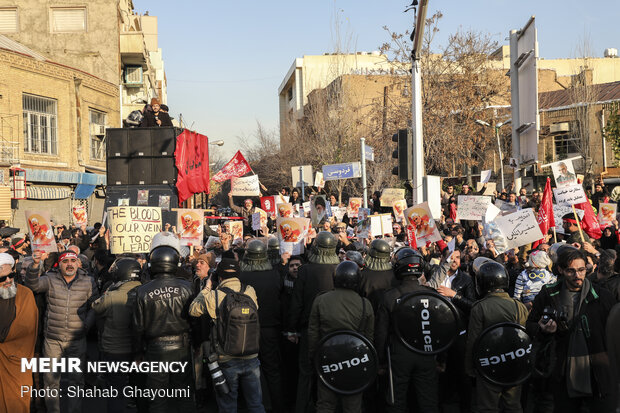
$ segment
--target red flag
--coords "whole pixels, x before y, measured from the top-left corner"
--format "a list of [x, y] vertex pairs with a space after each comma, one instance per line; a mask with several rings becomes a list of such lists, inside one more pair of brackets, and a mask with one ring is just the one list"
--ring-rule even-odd
[[175, 160], [175, 164], [178, 172], [176, 185], [180, 204], [186, 200], [194, 193], [209, 192], [210, 188], [209, 173], [208, 140], [206, 136], [188, 130], [184, 130], [176, 139]]
[[217, 182], [221, 182], [230, 179], [234, 177], [240, 177], [250, 172], [251, 169], [248, 163], [239, 150], [237, 152], [234, 156], [218, 173], [214, 175], [212, 179]]
[[[551, 189], [550, 179], [548, 176], [542, 198], [541, 204], [538, 211], [537, 220], [538, 223], [543, 236], [547, 235], [550, 228], [556, 226], [553, 213], [553, 205], [552, 201], [553, 197]], [[535, 242], [532, 247], [533, 249], [544, 242], [544, 238]]]
[[587, 233], [590, 238], [596, 239], [600, 239], [602, 236], [602, 232], [596, 216], [590, 203], [586, 196], [587, 201], [583, 203], [574, 205], [575, 209], [580, 209], [584, 211], [584, 215], [581, 221], [581, 228]]
[[415, 233], [413, 226], [409, 225], [407, 227], [407, 236], [409, 244], [410, 247], [417, 250], [417, 241]]
[[268, 213], [269, 217], [273, 218], [271, 219], [276, 219], [275, 197], [273, 196], [269, 196], [265, 197], [261, 197], [260, 199], [261, 203], [261, 208]]

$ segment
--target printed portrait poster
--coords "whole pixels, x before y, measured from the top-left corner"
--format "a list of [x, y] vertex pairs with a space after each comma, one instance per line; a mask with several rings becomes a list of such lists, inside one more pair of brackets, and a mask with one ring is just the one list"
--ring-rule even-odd
[[321, 224], [326, 218], [327, 212], [327, 201], [325, 195], [316, 195], [310, 197], [310, 215], [311, 221], [313, 226], [317, 226]]
[[294, 213], [294, 211], [293, 204], [289, 203], [280, 203], [276, 205], [276, 218], [292, 218]]
[[325, 183], [322, 172], [316, 171], [315, 176], [314, 186], [320, 189], [321, 188], [325, 187]]
[[267, 222], [268, 216], [267, 212], [259, 208], [255, 208], [255, 212], [252, 216], [252, 229], [255, 230], [261, 230], [261, 228], [263, 228], [267, 226]]
[[516, 158], [510, 158], [509, 160], [509, 164], [508, 166], [514, 169], [518, 169], [519, 167], [519, 163]]
[[137, 199], [137, 205], [140, 206], [148, 206], [149, 190], [138, 190]]
[[162, 210], [169, 211], [170, 209], [170, 196], [168, 195], [159, 195], [158, 205]]
[[552, 163], [551, 166], [556, 184], [558, 188], [577, 184], [577, 177], [574, 171], [572, 160], [564, 160], [558, 162]]
[[203, 241], [204, 219], [203, 221], [204, 212], [200, 209], [177, 209], [177, 221], [176, 226], [179, 234], [181, 246], [195, 246], [202, 245]]
[[362, 204], [363, 203], [362, 198], [350, 198], [349, 201], [347, 209], [347, 213], [349, 217], [358, 216], [358, 211]]
[[231, 235], [231, 245], [238, 241], [243, 241], [243, 221], [239, 220], [232, 221], [228, 221], [225, 223], [227, 232]]
[[280, 243], [281, 254], [285, 252], [289, 252], [293, 255], [303, 254], [304, 250], [304, 245], [310, 224], [310, 220], [306, 218], [277, 218], [276, 223], [278, 236]]
[[413, 227], [416, 239], [417, 245], [424, 245], [428, 242], [435, 242], [442, 239], [436, 226], [428, 205], [428, 201], [414, 206], [405, 210], [405, 215], [407, 224]]
[[275, 197], [273, 196], [268, 196], [266, 197], [261, 197], [260, 199], [261, 203], [261, 207], [268, 215], [271, 219], [275, 219], [277, 214], [276, 211], [276, 206]]
[[612, 225], [616, 217], [617, 209], [617, 204], [611, 203], [599, 203], [598, 219], [599, 223], [602, 227], [606, 227]]
[[404, 198], [400, 200], [395, 200], [393, 204], [393, 211], [395, 218], [396, 222], [402, 222], [404, 219], [404, 213], [407, 208], [407, 202]]
[[357, 213], [358, 218], [358, 222], [367, 219], [370, 215], [370, 208], [358, 208], [358, 215]]
[[72, 211], [72, 220], [75, 226], [87, 225], [87, 212], [86, 207], [82, 205], [77, 205], [79, 206], [73, 206]]
[[56, 242], [54, 236], [52, 227], [50, 223], [50, 211], [25, 211], [25, 215], [28, 226], [29, 234], [32, 246], [32, 251], [56, 252], [58, 251]]

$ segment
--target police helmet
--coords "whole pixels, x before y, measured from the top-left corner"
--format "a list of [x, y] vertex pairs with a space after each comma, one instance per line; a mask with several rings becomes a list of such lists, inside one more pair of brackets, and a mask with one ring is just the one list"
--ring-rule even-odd
[[259, 240], [252, 240], [247, 244], [246, 251], [244, 258], [247, 258], [249, 260], [267, 260], [267, 248], [263, 242]]
[[369, 256], [375, 258], [388, 260], [390, 257], [391, 248], [388, 242], [382, 239], [374, 239], [370, 245]]
[[393, 266], [395, 277], [398, 279], [402, 279], [407, 276], [414, 276], [419, 277], [424, 273], [425, 261], [421, 254], [417, 251], [411, 248], [402, 248], [395, 253], [395, 258]]
[[179, 251], [172, 247], [167, 245], [160, 246], [152, 250], [149, 256], [149, 267], [152, 274], [166, 273], [171, 274], [176, 273], [178, 267], [180, 263], [180, 256]]
[[334, 235], [327, 231], [323, 231], [318, 233], [315, 240], [317, 248], [324, 249], [331, 249], [335, 251], [336, 245], [337, 245], [337, 241]]
[[271, 250], [279, 250], [280, 248], [280, 244], [278, 238], [274, 237], [268, 239], [268, 249]]
[[488, 262], [492, 262], [493, 260], [487, 257], [478, 257], [474, 259], [472, 266], [475, 275], [477, 273], [482, 265]]
[[132, 280], [136, 280], [140, 279], [141, 266], [136, 259], [132, 258], [125, 257], [123, 258], [119, 258], [115, 260], [108, 270], [109, 274], [114, 282]]
[[359, 266], [355, 262], [351, 261], [344, 261], [336, 267], [334, 275], [334, 286], [340, 288], [344, 288], [353, 290], [357, 290], [359, 288], [361, 280], [361, 272]]
[[509, 277], [503, 265], [494, 261], [493, 261], [482, 264], [476, 273], [475, 280], [476, 291], [479, 296], [483, 296], [488, 293], [500, 290], [508, 291], [509, 285]]

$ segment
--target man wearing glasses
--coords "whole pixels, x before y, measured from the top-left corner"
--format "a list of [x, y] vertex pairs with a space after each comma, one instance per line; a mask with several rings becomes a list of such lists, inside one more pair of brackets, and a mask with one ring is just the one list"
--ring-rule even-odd
[[589, 281], [586, 277], [587, 270], [585, 253], [571, 246], [566, 246], [559, 249], [557, 263], [560, 274], [558, 282], [545, 285], [535, 299], [527, 323], [528, 333], [543, 343], [555, 340], [556, 362], [549, 367], [549, 386], [553, 395], [555, 411], [568, 412], [579, 412], [581, 408], [586, 406], [593, 412], [615, 412], [615, 384], [606, 345], [606, 324], [609, 313], [615, 302], [610, 292]]

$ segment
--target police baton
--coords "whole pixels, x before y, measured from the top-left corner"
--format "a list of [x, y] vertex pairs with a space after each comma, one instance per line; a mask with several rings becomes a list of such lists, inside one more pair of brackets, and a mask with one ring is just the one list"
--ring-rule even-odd
[[389, 345], [387, 346], [386, 347], [387, 358], [388, 370], [388, 398], [387, 403], [391, 406], [395, 405], [394, 404], [394, 393], [393, 378], [392, 371], [391, 358], [390, 349]]

